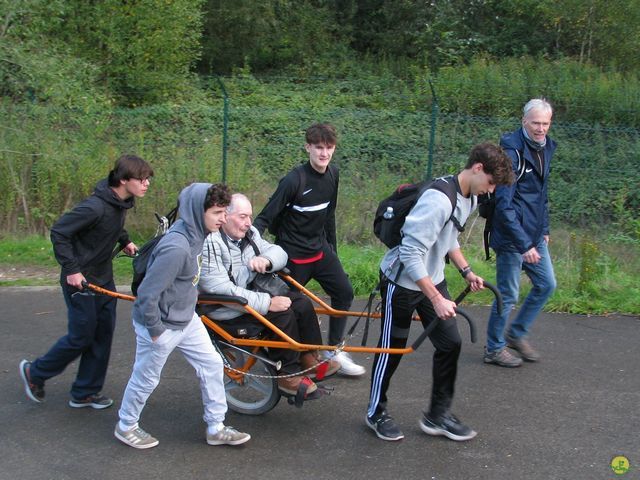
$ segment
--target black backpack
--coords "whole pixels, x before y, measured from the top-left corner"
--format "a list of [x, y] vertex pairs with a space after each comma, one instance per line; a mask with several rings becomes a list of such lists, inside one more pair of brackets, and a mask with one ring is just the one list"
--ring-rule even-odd
[[[483, 240], [485, 255], [485, 260], [489, 260], [491, 256], [490, 253], [490, 239], [494, 213], [495, 209], [495, 194], [487, 193], [478, 196], [478, 215], [486, 220], [483, 232]], [[515, 150], [518, 157], [518, 163], [516, 183], [521, 179], [525, 172], [526, 162], [522, 160], [521, 152]]]
[[148, 264], [153, 250], [157, 244], [166, 233], [171, 225], [175, 222], [178, 211], [178, 204], [166, 216], [162, 217], [155, 213], [155, 215], [159, 223], [154, 237], [148, 241], [138, 250], [137, 254], [132, 263], [133, 269], [133, 274], [131, 288], [133, 295], [137, 295], [137, 291], [145, 276]]
[[463, 232], [464, 228], [454, 216], [457, 200], [458, 181], [456, 177], [452, 175], [422, 182], [415, 184], [405, 184], [398, 186], [392, 194], [380, 202], [375, 214], [373, 228], [375, 236], [390, 249], [401, 243], [402, 237], [401, 230], [407, 216], [422, 194], [428, 189], [434, 189], [442, 192], [447, 195], [452, 205], [452, 213], [448, 221], [453, 221], [458, 231]]

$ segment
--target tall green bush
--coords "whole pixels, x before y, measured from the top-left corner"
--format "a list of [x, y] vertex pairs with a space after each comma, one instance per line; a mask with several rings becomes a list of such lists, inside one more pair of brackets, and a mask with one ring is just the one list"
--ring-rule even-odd
[[[230, 98], [227, 181], [250, 196], [259, 210], [281, 176], [293, 166], [305, 160], [304, 131], [312, 121], [332, 121], [339, 130], [339, 142], [334, 161], [341, 167], [340, 232], [344, 241], [365, 243], [371, 239], [370, 217], [377, 202], [399, 183], [423, 179], [428, 167], [432, 100], [425, 72], [416, 72], [411, 82], [386, 73], [378, 76], [365, 72], [350, 80], [326, 77], [255, 77], [245, 72], [222, 80]], [[139, 202], [138, 211], [148, 220], [140, 225], [146, 231], [153, 229], [153, 212], [168, 210], [182, 187], [194, 180], [221, 181], [223, 104], [218, 82], [203, 81], [201, 92], [194, 102], [160, 104], [133, 109], [64, 108], [50, 104], [2, 102], [0, 106], [9, 128], [0, 128], [0, 204], [4, 205], [0, 218], [3, 231], [46, 231], [52, 220], [89, 192], [122, 152], [136, 153], [151, 161], [157, 173], [148, 197]], [[627, 187], [639, 183], [636, 163], [640, 147], [637, 127], [616, 124], [621, 115], [608, 113], [598, 95], [583, 96], [586, 86], [578, 83], [566, 98], [558, 97], [553, 85], [561, 85], [575, 66], [572, 61], [537, 70], [539, 81], [548, 84], [557, 109], [551, 134], [560, 144], [554, 161], [550, 194], [553, 221], [582, 226], [598, 225], [631, 226], [623, 232], [632, 238], [640, 200], [638, 191]], [[455, 172], [462, 167], [472, 146], [480, 141], [498, 141], [500, 134], [519, 127], [519, 110], [534, 91], [522, 79], [526, 68], [507, 62], [494, 65], [484, 59], [468, 67], [459, 67], [460, 76], [445, 72], [434, 81], [441, 111], [436, 120], [433, 175]], [[604, 82], [610, 94], [635, 91], [625, 78], [602, 75], [591, 80], [594, 85]], [[589, 115], [579, 122], [566, 120], [577, 116], [569, 109], [574, 104]], [[624, 112], [620, 105], [610, 105], [610, 110]], [[513, 70], [513, 83], [509, 85], [508, 72]], [[546, 94], [547, 90], [535, 88], [536, 94]], [[628, 101], [625, 109], [636, 105]]]

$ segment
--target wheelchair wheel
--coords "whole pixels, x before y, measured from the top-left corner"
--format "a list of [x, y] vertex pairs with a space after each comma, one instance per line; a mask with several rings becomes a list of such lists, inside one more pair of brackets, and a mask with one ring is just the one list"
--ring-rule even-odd
[[[221, 350], [229, 364], [235, 369], [241, 370], [247, 365], [251, 365], [247, 372], [252, 375], [244, 375], [225, 368], [224, 384], [228, 407], [235, 412], [247, 415], [259, 415], [267, 412], [274, 408], [280, 399], [275, 369], [270, 365], [259, 359], [251, 356], [241, 350], [226, 348]], [[259, 355], [265, 355], [265, 351], [260, 351]], [[262, 376], [272, 377], [274, 378], [262, 378]]]

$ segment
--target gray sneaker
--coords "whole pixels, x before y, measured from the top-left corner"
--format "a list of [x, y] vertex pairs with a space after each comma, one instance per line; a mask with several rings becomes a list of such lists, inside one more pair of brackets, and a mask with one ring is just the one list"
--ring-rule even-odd
[[501, 350], [494, 352], [488, 352], [485, 346], [484, 363], [493, 364], [504, 367], [510, 368], [519, 367], [522, 363], [522, 359], [510, 353], [508, 349], [504, 348]]
[[239, 432], [231, 426], [226, 426], [214, 435], [207, 432], [206, 436], [206, 440], [209, 445], [240, 445], [250, 440], [251, 436], [247, 433]]
[[117, 424], [113, 435], [128, 446], [138, 449], [146, 449], [154, 447], [158, 445], [159, 441], [139, 427], [133, 429], [128, 431], [122, 431]]
[[516, 338], [509, 335], [506, 336], [507, 346], [519, 352], [520, 356], [525, 360], [531, 362], [535, 362], [540, 359], [540, 355], [531, 345], [525, 338]]

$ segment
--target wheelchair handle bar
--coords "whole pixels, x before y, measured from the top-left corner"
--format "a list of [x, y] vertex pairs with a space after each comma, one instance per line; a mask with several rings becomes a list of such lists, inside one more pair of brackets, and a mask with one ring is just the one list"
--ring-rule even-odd
[[[497, 287], [490, 283], [484, 280], [484, 287], [490, 290], [493, 294], [496, 300], [498, 314], [502, 315], [503, 309], [503, 301], [502, 296]], [[470, 286], [468, 285], [458, 296], [454, 301], [457, 305], [462, 302], [462, 301], [467, 295], [471, 290]]]
[[[448, 321], [438, 318], [430, 323], [414, 342], [411, 347], [414, 351], [422, 344], [429, 334], [433, 331], [437, 324], [441, 321]], [[456, 308], [456, 315], [459, 315], [466, 319], [469, 325], [471, 342], [475, 344], [477, 340], [477, 336], [475, 324], [469, 315], [463, 310], [457, 307]]]

